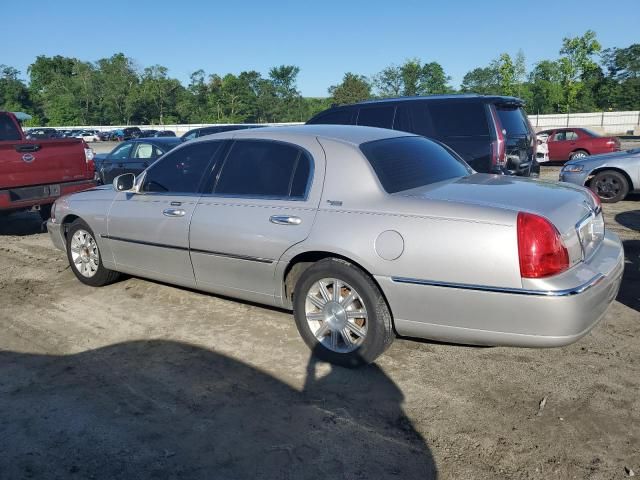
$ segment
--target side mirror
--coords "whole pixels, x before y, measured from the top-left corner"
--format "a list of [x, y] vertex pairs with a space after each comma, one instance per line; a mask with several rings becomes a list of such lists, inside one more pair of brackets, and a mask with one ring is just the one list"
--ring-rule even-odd
[[127, 191], [132, 189], [134, 185], [135, 181], [135, 175], [131, 173], [125, 173], [114, 178], [113, 182], [113, 186], [116, 191]]

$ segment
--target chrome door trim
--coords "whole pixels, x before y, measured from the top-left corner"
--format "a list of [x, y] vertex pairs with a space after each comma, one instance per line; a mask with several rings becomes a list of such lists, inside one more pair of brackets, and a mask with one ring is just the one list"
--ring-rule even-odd
[[489, 286], [427, 280], [399, 277], [391, 277], [392, 282], [429, 286], [443, 287], [470, 290], [500, 293], [505, 293], [523, 295], [562, 297], [580, 294], [601, 282], [606, 277], [602, 274], [597, 274], [588, 281], [578, 286], [572, 288], [559, 290], [533, 290], [529, 289]]
[[251, 261], [268, 264], [274, 263], [273, 259], [236, 254], [221, 252], [197, 249], [172, 245], [150, 242], [119, 237], [101, 234], [100, 237], [106, 239], [116, 241], [148, 246], [186, 251], [191, 251], [189, 252], [237, 259]]

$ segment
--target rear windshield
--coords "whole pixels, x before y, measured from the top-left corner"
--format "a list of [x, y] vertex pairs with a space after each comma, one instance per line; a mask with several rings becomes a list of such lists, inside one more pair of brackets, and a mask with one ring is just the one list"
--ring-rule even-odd
[[375, 141], [362, 144], [360, 148], [371, 165], [386, 192], [391, 193], [407, 190], [458, 177], [469, 175], [472, 171], [465, 162], [458, 158], [444, 147], [437, 143], [423, 137], [413, 136], [408, 136]]
[[594, 131], [587, 128], [582, 128], [581, 130], [586, 134], [591, 137], [600, 137], [601, 135]]
[[499, 118], [503, 129], [506, 130], [507, 135], [527, 135], [530, 133], [528, 119], [521, 108], [515, 107], [509, 107], [497, 105], [496, 107]]

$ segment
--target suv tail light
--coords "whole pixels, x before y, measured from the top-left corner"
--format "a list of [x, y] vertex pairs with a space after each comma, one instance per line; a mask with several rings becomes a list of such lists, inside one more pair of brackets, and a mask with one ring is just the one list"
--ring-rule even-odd
[[569, 259], [568, 252], [557, 229], [547, 219], [537, 215], [519, 211], [517, 219], [517, 229], [518, 249], [521, 277], [526, 278], [542, 278], [557, 274], [569, 268]]
[[502, 170], [506, 165], [506, 144], [504, 132], [495, 106], [491, 105], [490, 109], [496, 136], [496, 139], [491, 142], [491, 160], [492, 170]]

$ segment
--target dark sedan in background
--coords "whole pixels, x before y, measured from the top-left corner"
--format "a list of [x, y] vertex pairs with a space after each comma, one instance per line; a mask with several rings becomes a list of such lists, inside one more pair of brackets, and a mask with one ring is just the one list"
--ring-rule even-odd
[[97, 154], [94, 160], [96, 165], [95, 172], [95, 177], [97, 181], [104, 184], [109, 183], [117, 176], [126, 173], [132, 173], [137, 175], [143, 171], [159, 157], [173, 148], [182, 143], [182, 139], [175, 137], [160, 137], [158, 138], [139, 138], [126, 141], [118, 145], [109, 154]]
[[204, 136], [223, 132], [253, 128], [265, 127], [265, 125], [255, 124], [234, 124], [230, 125], [225, 125], [205, 127], [198, 128], [190, 130], [181, 136], [182, 140], [185, 141]]

